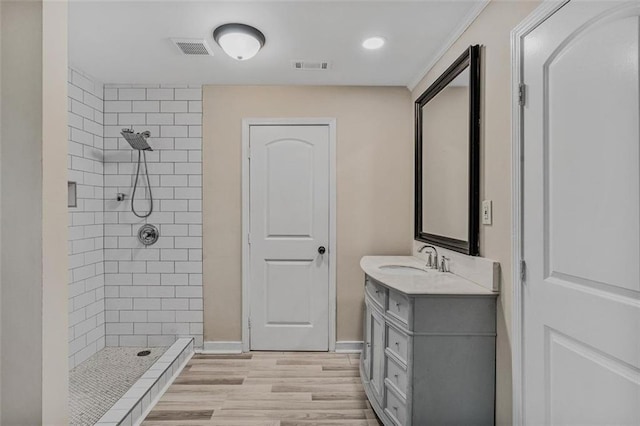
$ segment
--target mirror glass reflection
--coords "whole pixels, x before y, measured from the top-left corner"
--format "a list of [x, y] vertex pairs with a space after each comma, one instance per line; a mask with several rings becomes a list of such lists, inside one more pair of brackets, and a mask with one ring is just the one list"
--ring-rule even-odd
[[422, 232], [437, 235], [441, 235], [460, 240], [467, 240], [469, 233], [469, 117], [470, 75], [468, 66], [434, 97], [421, 107], [422, 127]]

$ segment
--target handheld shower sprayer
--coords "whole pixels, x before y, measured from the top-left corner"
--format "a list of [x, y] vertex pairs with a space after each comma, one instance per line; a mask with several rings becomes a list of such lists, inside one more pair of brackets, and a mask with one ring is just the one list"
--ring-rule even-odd
[[[134, 215], [140, 218], [147, 218], [153, 213], [153, 198], [151, 186], [149, 178], [148, 169], [146, 158], [146, 151], [153, 151], [147, 141], [151, 134], [147, 131], [140, 133], [136, 133], [131, 129], [122, 129], [121, 134], [126, 141], [130, 144], [133, 149], [138, 151], [138, 155], [136, 175], [131, 198], [131, 209]], [[140, 172], [141, 162], [144, 161], [146, 179], [149, 192], [150, 207], [148, 212], [143, 214], [138, 213], [135, 209], [135, 198]]]

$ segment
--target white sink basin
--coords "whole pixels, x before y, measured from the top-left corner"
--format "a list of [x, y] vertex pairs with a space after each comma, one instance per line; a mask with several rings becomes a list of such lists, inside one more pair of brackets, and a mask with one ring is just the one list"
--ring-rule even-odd
[[422, 275], [429, 274], [429, 272], [423, 269], [407, 265], [384, 265], [379, 267], [380, 271], [401, 275]]

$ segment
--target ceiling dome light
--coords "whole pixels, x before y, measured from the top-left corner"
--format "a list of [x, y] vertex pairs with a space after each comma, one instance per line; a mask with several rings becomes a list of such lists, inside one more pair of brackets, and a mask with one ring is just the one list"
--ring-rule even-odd
[[368, 38], [363, 41], [362, 45], [365, 49], [372, 50], [378, 49], [382, 47], [385, 43], [385, 39], [382, 37], [375, 36], [377, 37], [374, 37]]
[[214, 39], [229, 56], [239, 61], [247, 60], [255, 56], [264, 45], [266, 40], [264, 34], [255, 28], [244, 24], [234, 23], [230, 23], [219, 26], [214, 30], [213, 35]]

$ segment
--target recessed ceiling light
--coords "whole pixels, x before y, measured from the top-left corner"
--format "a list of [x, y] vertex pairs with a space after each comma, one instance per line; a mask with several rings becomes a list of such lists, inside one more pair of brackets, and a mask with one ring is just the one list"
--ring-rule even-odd
[[256, 55], [260, 49], [265, 45], [265, 35], [256, 28], [243, 24], [233, 23], [218, 26], [213, 33], [214, 39], [227, 54], [233, 58], [241, 61], [249, 59]]
[[363, 41], [362, 45], [365, 49], [372, 50], [378, 49], [382, 47], [385, 43], [385, 39], [382, 37], [375, 36], [377, 37], [372, 37], [368, 38]]

